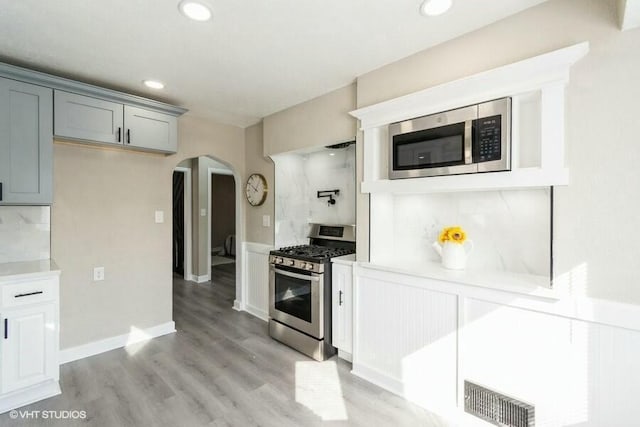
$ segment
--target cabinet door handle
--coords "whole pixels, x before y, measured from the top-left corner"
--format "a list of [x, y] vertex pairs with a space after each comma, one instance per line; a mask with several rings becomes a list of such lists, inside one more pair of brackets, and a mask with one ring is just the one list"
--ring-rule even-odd
[[3, 198], [2, 183], [3, 182], [0, 182], [0, 200], [1, 202]]
[[339, 306], [342, 306], [343, 304], [343, 292], [341, 289], [339, 292]]
[[118, 127], [117, 132], [117, 142], [121, 142], [121, 127]]
[[130, 144], [130, 138], [131, 140], [130, 133], [130, 129], [127, 129], [127, 144]]
[[8, 339], [8, 320], [6, 317], [4, 320], [4, 339]]
[[34, 292], [19, 294], [15, 295], [14, 298], [18, 298], [35, 295], [42, 294], [43, 294], [43, 291], [34, 291]]

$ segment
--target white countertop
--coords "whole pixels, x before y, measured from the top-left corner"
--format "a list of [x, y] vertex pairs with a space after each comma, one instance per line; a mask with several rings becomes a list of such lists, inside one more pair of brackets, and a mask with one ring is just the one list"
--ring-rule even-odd
[[442, 267], [440, 263], [424, 262], [419, 264], [405, 265], [398, 263], [391, 265], [383, 265], [375, 263], [358, 263], [359, 266], [376, 270], [421, 277], [454, 283], [462, 285], [473, 286], [552, 299], [559, 299], [559, 290], [549, 288], [550, 277], [499, 271], [449, 270]]
[[60, 275], [61, 271], [53, 259], [47, 259], [49, 260], [28, 261], [22, 262], [0, 263], [0, 281], [8, 281], [18, 279], [23, 279], [43, 277], [55, 275]]
[[332, 263], [348, 265], [350, 266], [354, 263], [356, 259], [356, 255], [354, 254], [351, 254], [342, 256], [338, 257], [335, 257], [331, 259]]

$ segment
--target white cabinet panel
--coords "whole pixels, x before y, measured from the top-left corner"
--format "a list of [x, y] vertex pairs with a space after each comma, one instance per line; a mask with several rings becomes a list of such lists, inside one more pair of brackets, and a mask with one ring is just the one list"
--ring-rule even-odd
[[345, 352], [351, 354], [353, 350], [353, 308], [352, 290], [353, 274], [352, 267], [347, 265], [334, 263], [332, 267], [332, 345]]
[[131, 106], [124, 106], [124, 120], [126, 127], [125, 146], [134, 147], [165, 152], [177, 152], [177, 118], [174, 116]]
[[366, 277], [359, 277], [355, 284], [353, 373], [384, 386], [420, 405], [435, 410], [449, 410], [456, 407], [457, 339], [457, 296]]
[[92, 142], [116, 144], [122, 145], [123, 119], [123, 104], [111, 102], [86, 96], [55, 90], [55, 135], [65, 138], [77, 139]]
[[55, 377], [56, 345], [55, 305], [51, 303], [20, 310], [7, 311], [2, 314], [3, 332], [1, 354], [2, 363], [0, 384], [2, 393], [6, 393], [33, 385]]

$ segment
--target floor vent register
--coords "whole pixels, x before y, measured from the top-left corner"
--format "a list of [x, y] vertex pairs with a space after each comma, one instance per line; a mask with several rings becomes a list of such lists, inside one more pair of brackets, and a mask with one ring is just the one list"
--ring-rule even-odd
[[464, 385], [464, 403], [465, 411], [488, 422], [498, 426], [521, 427], [531, 427], [535, 426], [535, 408], [531, 405], [470, 382], [465, 380]]

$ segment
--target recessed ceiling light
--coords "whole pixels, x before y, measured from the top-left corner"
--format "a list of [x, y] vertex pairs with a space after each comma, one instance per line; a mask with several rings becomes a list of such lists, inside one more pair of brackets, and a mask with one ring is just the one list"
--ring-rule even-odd
[[143, 82], [145, 86], [146, 86], [153, 89], [162, 89], [164, 88], [164, 84], [162, 82], [153, 80], [144, 80]]
[[452, 0], [426, 0], [421, 4], [420, 11], [421, 14], [427, 16], [435, 16], [440, 15], [444, 13], [449, 10], [452, 5]]
[[211, 8], [203, 2], [198, 0], [182, 0], [178, 6], [181, 13], [187, 17], [194, 20], [199, 21], [208, 21], [212, 15]]

